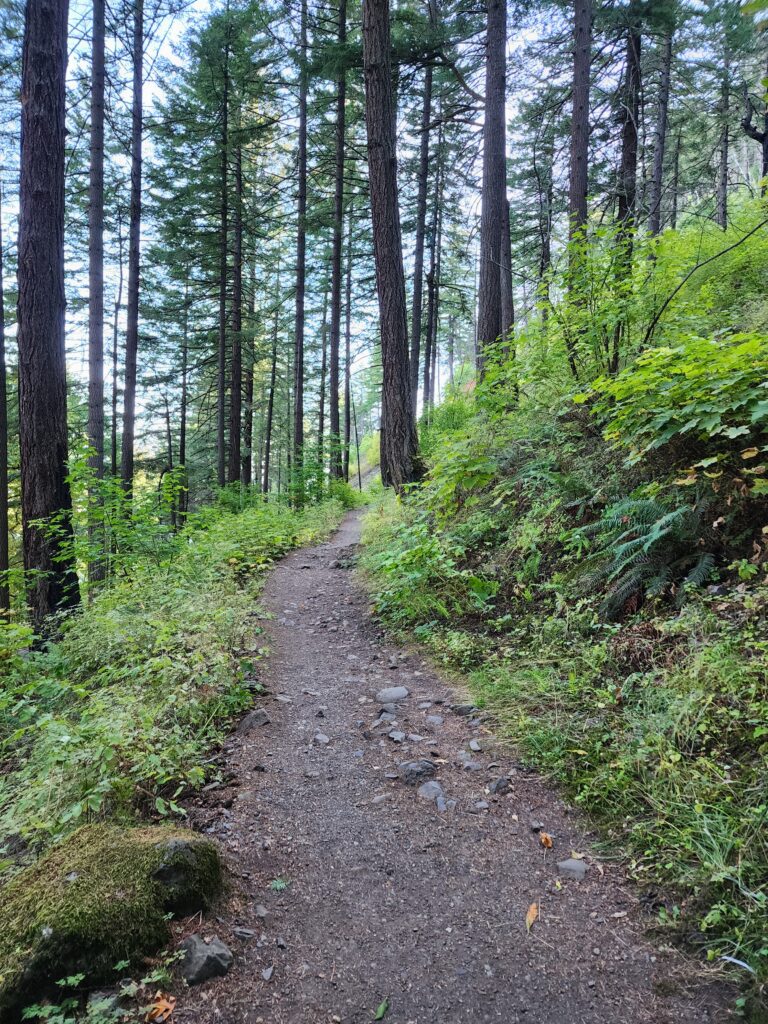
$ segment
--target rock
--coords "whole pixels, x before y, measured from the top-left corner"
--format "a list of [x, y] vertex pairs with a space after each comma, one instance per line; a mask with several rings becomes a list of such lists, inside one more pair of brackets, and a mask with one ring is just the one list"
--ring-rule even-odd
[[582, 859], [569, 858], [557, 863], [557, 869], [559, 874], [566, 878], [577, 880], [583, 880], [587, 872], [587, 866]]
[[481, 762], [470, 760], [466, 760], [463, 764], [463, 769], [466, 771], [482, 771], [484, 766]]
[[228, 971], [233, 961], [233, 955], [227, 946], [216, 937], [212, 937], [207, 943], [200, 935], [191, 935], [182, 942], [180, 948], [184, 954], [179, 970], [189, 986], [199, 984], [214, 977], [224, 976]]
[[445, 796], [441, 784], [435, 780], [425, 782], [419, 786], [417, 793], [420, 798], [429, 801], [434, 802], [439, 798]]
[[407, 737], [408, 741], [414, 743], [419, 743], [424, 741], [424, 737], [420, 735], [411, 733]]
[[[163, 906], [168, 910], [181, 916], [195, 912], [209, 905], [221, 889], [221, 866], [216, 848], [209, 842], [202, 840], [188, 832], [184, 837], [176, 836], [156, 844], [159, 861], [152, 873], [152, 879], [163, 888]], [[216, 887], [210, 892], [205, 892], [209, 877], [218, 879]]]
[[313, 739], [313, 743], [317, 745], [324, 746], [330, 744], [330, 739], [325, 733], [319, 732], [314, 735]]
[[398, 708], [397, 704], [393, 703], [387, 703], [382, 705], [380, 712], [380, 715], [388, 714], [394, 717], [397, 714]]
[[262, 921], [266, 921], [269, 916], [269, 912], [263, 903], [257, 903], [253, 910], [254, 914]]
[[418, 760], [402, 762], [399, 766], [399, 776], [407, 785], [415, 785], [427, 780], [432, 776], [436, 774], [436, 767], [433, 762], [423, 758]]
[[235, 937], [243, 941], [246, 941], [255, 937], [256, 933], [251, 929], [241, 927], [237, 927], [232, 930]]
[[426, 718], [426, 722], [431, 725], [436, 727], [443, 725], [444, 720], [443, 716], [439, 715], [428, 715]]
[[433, 706], [433, 701], [423, 701], [417, 705], [420, 710], [427, 710]]
[[409, 690], [403, 686], [386, 687], [376, 694], [376, 700], [383, 704], [395, 703], [406, 699], [409, 695]]
[[291, 697], [283, 694], [279, 694], [274, 698], [277, 702], [285, 704], [290, 704], [293, 702]]
[[371, 801], [373, 805], [378, 806], [382, 805], [392, 798], [392, 794], [388, 793], [376, 795]]
[[276, 945], [281, 949], [286, 949], [287, 945], [286, 940], [282, 937], [277, 937], [276, 941]]
[[446, 813], [448, 810], [448, 804], [443, 795], [438, 796], [435, 802], [438, 813]]
[[406, 737], [405, 733], [397, 730], [393, 730], [388, 733], [388, 737], [394, 742], [398, 743], [402, 743]]
[[475, 802], [474, 807], [479, 811], [488, 810], [490, 805], [485, 801], [482, 800]]
[[262, 970], [261, 974], [263, 979], [268, 982], [272, 978], [274, 971], [274, 967], [275, 966], [271, 965], [266, 968]]
[[237, 735], [246, 735], [257, 728], [270, 724], [270, 719], [268, 713], [262, 707], [247, 713], [241, 720], [236, 730]]
[[479, 752], [483, 750], [481, 743], [475, 739], [471, 739], [469, 742], [469, 749], [474, 752]]
[[544, 832], [544, 822], [540, 821], [536, 818], [532, 818], [528, 823], [532, 832]]
[[487, 789], [490, 794], [499, 795], [503, 795], [510, 791], [511, 787], [511, 783], [509, 777], [499, 777], [491, 782], [488, 786]]

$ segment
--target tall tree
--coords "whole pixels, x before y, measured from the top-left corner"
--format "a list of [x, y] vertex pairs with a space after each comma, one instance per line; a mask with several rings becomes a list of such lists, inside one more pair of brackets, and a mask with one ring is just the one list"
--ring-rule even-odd
[[486, 44], [485, 111], [483, 135], [483, 171], [480, 234], [480, 254], [477, 337], [478, 343], [479, 371], [483, 372], [487, 347], [494, 344], [501, 335], [501, 280], [499, 271], [506, 188], [505, 104], [506, 100], [506, 0], [488, 0]]
[[[346, 77], [346, 73], [342, 62], [337, 82], [337, 106], [335, 136], [335, 179], [331, 268], [331, 294], [329, 356], [329, 385], [330, 477], [337, 480], [343, 476], [343, 463], [341, 446], [339, 398], [340, 380], [340, 345], [341, 329], [343, 222], [344, 204]], [[340, 52], [345, 45], [347, 33], [346, 21], [347, 17], [346, 0], [340, 0], [338, 10], [338, 39]]]
[[67, 476], [67, 408], [64, 328], [64, 206], [65, 82], [67, 58], [67, 0], [29, 0], [26, 6], [22, 66], [17, 342], [19, 357], [19, 408], [24, 562], [28, 575], [28, 598], [34, 627], [42, 628], [49, 613], [74, 607], [79, 601], [79, 588], [72, 549], [71, 494]]
[[227, 354], [227, 309], [229, 253], [229, 188], [228, 181], [229, 159], [229, 100], [230, 82], [229, 71], [231, 22], [227, 16], [224, 28], [225, 36], [223, 49], [222, 70], [223, 81], [221, 107], [220, 172], [219, 276], [219, 299], [217, 359], [217, 480], [219, 487], [224, 487], [226, 480], [226, 376]]
[[572, 102], [570, 142], [569, 197], [568, 209], [569, 217], [569, 236], [571, 240], [582, 231], [588, 216], [588, 175], [590, 123], [590, 79], [592, 39], [592, 17], [591, 0], [574, 0]]
[[2, 220], [2, 191], [0, 186], [0, 616], [7, 615], [10, 610], [10, 589], [8, 574], [10, 566], [9, 553], [9, 478], [8, 455], [8, 413], [5, 323], [5, 301], [3, 276], [4, 262]]
[[242, 315], [243, 293], [242, 273], [243, 253], [243, 192], [242, 147], [239, 139], [235, 147], [234, 162], [235, 192], [233, 235], [233, 265], [231, 365], [229, 420], [229, 440], [228, 483], [239, 482], [241, 478], [242, 412]]
[[396, 112], [391, 63], [391, 36], [388, 0], [363, 0], [363, 58], [366, 99], [367, 144], [375, 268], [380, 316], [382, 370], [381, 413], [381, 465], [383, 482], [399, 491], [420, 476], [417, 436], [411, 402], [406, 298], [397, 186]]
[[121, 482], [125, 492], [130, 493], [133, 484], [137, 369], [139, 338], [140, 249], [141, 233], [142, 191], [143, 99], [144, 4], [144, 0], [135, 0], [133, 19], [132, 64], [132, 106], [129, 234], [127, 308], [124, 378], [123, 427], [121, 453]]
[[104, 253], [104, 102], [105, 80], [105, 0], [93, 0], [91, 75], [89, 204], [88, 214], [89, 230], [89, 313], [88, 326], [89, 348], [88, 438], [92, 453], [90, 464], [96, 478], [101, 479], [104, 473]]
[[661, 228], [663, 185], [663, 175], [668, 129], [668, 114], [673, 46], [673, 33], [670, 29], [665, 35], [662, 46], [656, 122], [654, 134], [653, 164], [649, 206], [648, 230], [651, 235], [657, 235]]
[[304, 451], [304, 391], [305, 359], [304, 354], [306, 267], [307, 175], [308, 37], [308, 0], [301, 1], [300, 42], [299, 125], [297, 174], [298, 182], [296, 265], [296, 293], [294, 343], [294, 389], [293, 470], [295, 481], [295, 498], [300, 504], [303, 500], [304, 488], [303, 473]]
[[417, 411], [420, 350], [421, 346], [423, 289], [424, 277], [424, 255], [429, 167], [430, 128], [432, 113], [433, 68], [428, 63], [424, 71], [418, 175], [414, 263], [410, 357], [410, 379], [412, 410], [415, 419]]

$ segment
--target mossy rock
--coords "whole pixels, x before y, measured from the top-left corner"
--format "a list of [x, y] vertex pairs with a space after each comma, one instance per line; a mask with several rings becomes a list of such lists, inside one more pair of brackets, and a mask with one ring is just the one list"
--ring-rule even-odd
[[125, 828], [92, 824], [77, 831], [35, 863], [14, 877], [0, 892], [0, 1021], [14, 1020], [21, 1009], [48, 993], [60, 978], [84, 973], [88, 985], [111, 980], [118, 961], [136, 962], [165, 945], [170, 937], [167, 915], [191, 913], [207, 909], [223, 888], [223, 876], [217, 846], [189, 831], [171, 828]]

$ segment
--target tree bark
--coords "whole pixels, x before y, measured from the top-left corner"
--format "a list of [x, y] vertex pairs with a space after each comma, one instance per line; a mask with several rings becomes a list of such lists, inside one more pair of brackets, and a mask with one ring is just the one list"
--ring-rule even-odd
[[344, 439], [343, 462], [343, 479], [349, 483], [350, 446], [351, 442], [351, 313], [353, 238], [353, 203], [350, 202], [348, 214], [347, 248], [345, 294], [345, 361], [344, 384]]
[[189, 271], [185, 277], [182, 343], [181, 389], [180, 410], [179, 447], [179, 465], [181, 474], [179, 499], [178, 503], [180, 523], [183, 523], [188, 511], [188, 491], [189, 477], [186, 463], [188, 390], [189, 330]]
[[588, 218], [588, 172], [590, 125], [590, 84], [592, 37], [592, 9], [591, 0], [574, 0], [574, 34], [571, 132], [570, 145], [569, 198], [569, 239], [573, 239], [583, 230]]
[[679, 130], [676, 137], [675, 149], [673, 161], [673, 175], [671, 193], [670, 227], [674, 230], [677, 228], [678, 208], [679, 172], [679, 167], [681, 147], [681, 137], [682, 133]]
[[143, 0], [136, 0], [134, 14], [132, 63], [133, 67], [132, 123], [131, 146], [131, 190], [130, 199], [128, 289], [124, 378], [123, 429], [121, 451], [121, 484], [128, 497], [132, 490], [134, 470], [135, 412], [137, 374], [140, 271], [140, 247], [142, 200], [143, 78], [144, 21], [143, 10]]
[[[340, 379], [340, 349], [341, 327], [343, 230], [344, 198], [346, 76], [342, 68], [337, 81], [337, 102], [335, 148], [335, 184], [333, 222], [329, 354], [329, 439], [330, 449], [329, 472], [331, 480], [343, 477], [343, 464], [339, 401]], [[346, 43], [346, 0], [340, 0], [338, 11], [338, 40], [340, 51]]]
[[122, 216], [118, 214], [118, 265], [119, 269], [117, 293], [115, 299], [112, 338], [112, 376], [111, 399], [111, 455], [110, 464], [112, 477], [116, 479], [118, 472], [118, 455], [117, 434], [119, 394], [118, 379], [118, 358], [119, 324], [124, 282], [124, 245]]
[[414, 273], [410, 359], [410, 375], [412, 414], [416, 419], [418, 400], [419, 365], [421, 342], [423, 293], [424, 273], [424, 254], [429, 166], [429, 148], [432, 98], [433, 70], [430, 64], [425, 68], [422, 106], [421, 129], [414, 260]]
[[280, 298], [280, 271], [278, 266], [276, 280], [274, 320], [273, 325], [270, 378], [265, 429], [264, 458], [262, 484], [262, 492], [265, 496], [269, 493], [271, 448], [273, 428], [277, 363], [277, 355], [279, 328]]
[[234, 154], [235, 198], [233, 233], [233, 266], [232, 270], [233, 284], [232, 290], [231, 371], [229, 415], [229, 441], [228, 482], [233, 483], [241, 481], [242, 403], [242, 311], [243, 297], [242, 280], [243, 234], [242, 203], [243, 199], [242, 150], [238, 141]]
[[363, 58], [365, 85], [367, 140], [375, 267], [380, 316], [382, 369], [381, 456], [382, 481], [401, 492], [406, 485], [419, 477], [421, 472], [416, 431], [411, 407], [407, 314], [397, 187], [396, 128], [396, 108], [391, 67], [391, 44], [388, 0], [363, 0]]
[[650, 194], [648, 230], [652, 236], [658, 235], [661, 229], [664, 162], [668, 130], [668, 113], [673, 45], [673, 35], [671, 31], [664, 37], [658, 99], [653, 158], [653, 165]]
[[96, 478], [102, 480], [104, 473], [104, 356], [103, 349], [104, 305], [104, 262], [103, 241], [104, 219], [104, 117], [105, 53], [105, 0], [93, 0], [93, 13], [91, 79], [89, 201], [88, 217], [89, 225], [89, 370], [88, 438], [92, 454], [88, 462]]
[[512, 260], [510, 226], [510, 206], [508, 198], [504, 205], [504, 217], [502, 227], [502, 241], [500, 261], [501, 317], [501, 334], [503, 349], [505, 356], [514, 355], [514, 299], [512, 269]]
[[720, 114], [722, 121], [716, 195], [716, 222], [724, 231], [728, 228], [728, 176], [730, 143], [729, 122], [730, 94], [730, 55], [726, 52], [724, 63], [723, 77], [721, 83]]
[[7, 376], [5, 334], [5, 299], [3, 275], [4, 267], [3, 237], [2, 230], [2, 192], [0, 189], [0, 617], [8, 617], [10, 610], [10, 584], [8, 576], [10, 567], [9, 554], [9, 489]]
[[[761, 193], [764, 197], [768, 192], [768, 102], [764, 102], [763, 119], [763, 130], [758, 129], [753, 123], [753, 106], [745, 83], [744, 90], [744, 114], [741, 124], [743, 130], [748, 137], [760, 144], [761, 148]], [[765, 73], [768, 77], [768, 67]]]
[[39, 631], [50, 614], [79, 604], [79, 588], [72, 549], [71, 494], [67, 476], [67, 407], [64, 320], [64, 194], [65, 112], [68, 0], [27, 0], [22, 61], [20, 195], [19, 199], [17, 336], [19, 367], [19, 407], [22, 517], [25, 568], [28, 574], [28, 598], [33, 626]]
[[325, 465], [325, 414], [327, 383], [328, 346], [328, 291], [326, 278], [324, 282], [323, 295], [323, 306], [321, 328], [321, 365], [319, 395], [318, 424], [318, 462], [321, 479], [320, 484], [324, 483]]
[[296, 301], [295, 314], [293, 432], [293, 463], [294, 499], [299, 506], [303, 503], [304, 495], [303, 465], [304, 459], [304, 359], [306, 264], [307, 155], [308, 47], [307, 31], [308, 9], [307, 0], [301, 1], [300, 48], [300, 85], [299, 106], [297, 244], [296, 251]]
[[501, 333], [501, 298], [499, 262], [506, 190], [505, 104], [506, 100], [506, 0], [488, 0], [486, 48], [486, 68], [482, 198], [480, 233], [480, 267], [478, 321], [478, 340], [479, 372], [482, 377], [488, 348], [497, 342]]
[[229, 136], [229, 26], [228, 24], [223, 59], [223, 80], [220, 170], [220, 227], [219, 250], [219, 307], [217, 353], [217, 481], [219, 487], [224, 487], [226, 482], [227, 457], [226, 448], [226, 374], [227, 352], [227, 312], [229, 227], [228, 158]]

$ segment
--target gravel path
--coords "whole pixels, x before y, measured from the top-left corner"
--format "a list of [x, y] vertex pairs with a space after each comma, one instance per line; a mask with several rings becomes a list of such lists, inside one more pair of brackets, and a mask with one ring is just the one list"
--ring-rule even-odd
[[[272, 1024], [368, 1024], [386, 999], [386, 1024], [703, 1024], [731, 1020], [726, 991], [677, 954], [654, 947], [644, 936], [650, 921], [617, 867], [599, 862], [577, 816], [548, 788], [495, 746], [486, 725], [467, 712], [461, 698], [421, 660], [388, 644], [367, 613], [367, 600], [346, 566], [359, 536], [359, 514], [352, 513], [328, 543], [290, 554], [272, 572], [261, 602], [275, 617], [267, 630], [271, 652], [261, 677], [270, 692], [254, 712], [225, 746], [225, 784], [190, 809], [194, 825], [216, 836], [228, 852], [236, 888], [220, 916], [194, 925], [204, 936], [217, 935], [233, 949], [236, 962], [227, 976], [181, 994], [174, 1021], [200, 1024], [240, 1022]], [[379, 725], [382, 689], [398, 686], [409, 690]], [[401, 763], [423, 759], [429, 763], [414, 785], [405, 782]], [[528, 931], [525, 917], [534, 902], [540, 915]], [[557, 866], [575, 852], [580, 854], [567, 870]], [[583, 880], [568, 877], [587, 868]]]

